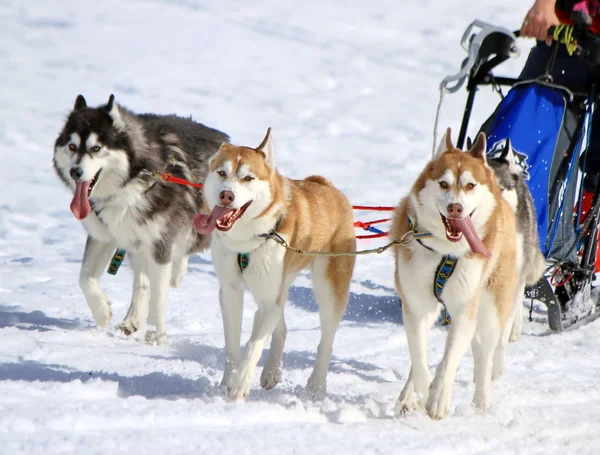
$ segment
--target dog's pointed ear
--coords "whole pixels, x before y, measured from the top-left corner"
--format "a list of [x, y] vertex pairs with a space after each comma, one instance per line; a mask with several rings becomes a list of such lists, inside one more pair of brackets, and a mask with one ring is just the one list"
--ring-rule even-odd
[[271, 128], [269, 127], [263, 140], [260, 145], [256, 149], [256, 151], [265, 154], [265, 160], [268, 166], [272, 168], [274, 167], [274, 156], [272, 140], [271, 135]]
[[124, 123], [121, 116], [118, 106], [115, 102], [115, 98], [114, 94], [111, 94], [108, 101], [106, 108], [110, 117], [112, 118], [113, 122], [113, 126], [118, 129], [124, 128]]
[[451, 129], [452, 128], [448, 127], [438, 146], [437, 150], [435, 155], [438, 156], [447, 151], [449, 151], [453, 149], [454, 148], [451, 139]]
[[485, 133], [481, 132], [477, 137], [476, 141], [472, 148], [470, 148], [468, 153], [470, 153], [473, 157], [483, 159], [484, 162], [487, 163], [486, 153], [487, 149], [487, 143]]
[[83, 95], [79, 94], [76, 99], [75, 102], [74, 106], [74, 110], [77, 111], [79, 110], [87, 107], [87, 103]]
[[514, 161], [514, 156], [511, 145], [510, 138], [506, 138], [506, 140], [503, 148], [501, 152], [500, 158], [508, 162]]

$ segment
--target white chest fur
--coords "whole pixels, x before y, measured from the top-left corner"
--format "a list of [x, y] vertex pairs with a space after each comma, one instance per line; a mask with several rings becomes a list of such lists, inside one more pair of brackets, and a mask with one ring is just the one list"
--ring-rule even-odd
[[[412, 306], [418, 305], [427, 311], [438, 305], [434, 292], [434, 282], [438, 268], [443, 256], [436, 252], [427, 250], [419, 245], [415, 245], [409, 262], [404, 261], [403, 256], [399, 254], [398, 263], [398, 279], [407, 302]], [[450, 313], [462, 312], [466, 306], [473, 298], [481, 281], [481, 275], [483, 271], [483, 260], [464, 256], [459, 258], [452, 274], [445, 282], [442, 293], [442, 297]]]

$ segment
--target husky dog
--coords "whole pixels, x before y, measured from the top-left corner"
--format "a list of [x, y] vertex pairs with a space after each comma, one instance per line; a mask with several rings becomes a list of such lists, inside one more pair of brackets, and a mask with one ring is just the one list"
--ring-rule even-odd
[[518, 260], [522, 264], [519, 273], [517, 300], [514, 308], [515, 314], [509, 341], [516, 341], [521, 334], [523, 321], [523, 306], [522, 302], [526, 285], [535, 285], [544, 274], [545, 264], [545, 259], [540, 249], [534, 202], [523, 175], [523, 168], [516, 163], [514, 151], [508, 137], [498, 157], [488, 157], [488, 162], [494, 171], [503, 196], [515, 211], [517, 231], [517, 241], [520, 246], [517, 250], [522, 252], [522, 257]]
[[[426, 234], [404, 246], [395, 245], [395, 285], [401, 299], [411, 361], [410, 374], [398, 401], [405, 411], [424, 406], [432, 419], [443, 419], [450, 411], [454, 378], [461, 359], [470, 342], [473, 350], [475, 392], [473, 401], [477, 408], [485, 410], [490, 406], [491, 377], [500, 374], [495, 365], [504, 365], [505, 346], [502, 341], [510, 330], [509, 318], [513, 310], [517, 286], [517, 248], [515, 214], [502, 195], [494, 174], [486, 161], [486, 139], [484, 134], [479, 135], [473, 148], [465, 153], [453, 146], [448, 129], [434, 158], [427, 164], [408, 195], [404, 197], [395, 211], [390, 236], [398, 240], [408, 232]], [[432, 292], [432, 286], [446, 260], [454, 258], [454, 270], [442, 290], [443, 302], [453, 317], [443, 358], [432, 382], [427, 362], [427, 340], [429, 331], [439, 314], [441, 300]]]
[[[270, 389], [280, 382], [282, 356], [287, 329], [284, 319], [284, 308], [290, 286], [300, 271], [310, 267], [315, 297], [318, 301], [321, 326], [321, 340], [318, 346], [316, 364], [306, 386], [310, 393], [324, 394], [326, 387], [326, 378], [335, 334], [348, 302], [350, 281], [355, 261], [355, 256], [326, 256], [302, 255], [288, 250], [265, 234], [277, 235], [294, 247], [309, 251], [354, 252], [356, 248], [352, 208], [346, 197], [322, 176], [311, 176], [301, 180], [291, 180], [280, 175], [275, 167], [273, 147], [269, 128], [263, 141], [256, 149], [224, 144], [210, 162], [204, 190], [205, 214], [198, 214], [194, 219], [194, 226], [202, 234], [212, 233], [211, 248], [212, 258], [220, 285], [220, 302], [223, 319], [227, 359], [221, 385], [227, 387], [230, 399], [244, 398], [250, 390], [253, 376], [267, 338], [272, 335], [269, 357], [261, 375], [262, 388]], [[251, 336], [240, 358], [240, 339], [244, 288], [248, 288], [258, 306]]]
[[75, 217], [82, 222], [88, 234], [81, 270], [79, 283], [97, 325], [105, 329], [112, 316], [110, 305], [97, 283], [116, 249], [125, 250], [134, 274], [132, 302], [120, 329], [127, 335], [133, 333], [146, 321], [157, 328], [154, 340], [160, 345], [166, 341], [165, 323], [168, 285], [178, 286], [187, 271], [188, 255], [208, 248], [209, 238], [195, 232], [192, 223], [193, 216], [201, 206], [202, 197], [198, 190], [153, 178], [153, 172], [166, 173], [189, 180], [202, 179], [206, 176], [208, 159], [228, 139], [227, 135], [191, 120], [170, 115], [136, 114], [117, 104], [112, 94], [106, 105], [90, 109], [83, 96], [79, 95], [63, 129], [56, 140], [53, 160], [56, 173], [74, 194], [70, 207]]

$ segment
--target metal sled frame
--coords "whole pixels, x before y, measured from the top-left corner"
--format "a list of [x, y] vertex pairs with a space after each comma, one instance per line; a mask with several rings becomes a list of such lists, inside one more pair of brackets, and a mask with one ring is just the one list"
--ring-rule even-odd
[[[507, 60], [518, 55], [516, 40], [519, 36], [519, 31], [511, 32], [476, 20], [467, 29], [461, 41], [461, 45], [469, 54], [469, 58], [462, 62], [461, 70], [457, 75], [447, 77], [442, 83], [442, 88], [451, 93], [457, 91], [466, 80], [468, 94], [456, 148], [463, 149], [477, 91], [480, 86], [491, 86], [501, 94], [500, 87], [511, 87], [520, 83], [533, 82], [515, 78], [495, 76], [491, 71]], [[552, 276], [548, 273], [535, 285], [526, 289], [525, 296], [542, 302], [547, 306], [549, 328], [554, 331], [562, 331], [577, 327], [600, 316], [600, 312], [596, 312], [568, 327], [563, 324], [563, 306], [578, 292], [589, 288], [595, 274], [594, 265], [598, 243], [598, 224], [600, 220], [600, 177], [594, 193], [591, 208], [584, 221], [586, 228], [577, 232], [578, 226], [573, 227], [577, 235], [573, 248], [577, 251], [579, 259], [578, 263], [561, 259], [552, 259], [553, 263], [550, 269], [558, 269], [561, 275], [571, 277], [561, 285], [552, 285]], [[599, 100], [596, 94], [590, 97], [590, 93], [573, 93], [563, 87], [554, 86], [570, 94], [572, 102], [582, 105], [582, 113], [579, 117], [575, 133], [567, 150], [568, 162], [577, 151], [578, 146], [586, 130], [587, 113], [591, 115]], [[593, 39], [594, 53], [598, 57], [596, 65], [600, 65], [600, 54], [597, 50], [600, 42], [595, 35]], [[577, 197], [581, 203], [583, 186], [581, 183], [577, 192]], [[542, 78], [534, 82], [552, 85], [551, 80]], [[469, 36], [475, 27], [482, 29], [480, 33]], [[583, 31], [581, 37], [590, 35]], [[448, 87], [450, 82], [455, 82], [454, 86]], [[579, 212], [576, 220], [581, 219]], [[590, 51], [585, 57], [590, 57]], [[588, 136], [590, 127], [588, 123]]]

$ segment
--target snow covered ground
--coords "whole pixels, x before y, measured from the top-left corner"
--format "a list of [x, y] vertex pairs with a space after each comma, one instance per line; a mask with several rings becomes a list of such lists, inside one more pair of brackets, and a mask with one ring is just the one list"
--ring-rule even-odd
[[[114, 329], [129, 305], [131, 276], [126, 263], [116, 277], [104, 275], [101, 284], [113, 302], [113, 326], [106, 334], [95, 329], [77, 282], [85, 234], [69, 210], [70, 197], [51, 169], [52, 144], [78, 93], [83, 93], [91, 104], [105, 103], [110, 93], [131, 110], [188, 115], [229, 133], [236, 144], [258, 145], [267, 127], [272, 125], [279, 169], [288, 176], [299, 177], [318, 172], [333, 180], [357, 204], [394, 205], [407, 190], [429, 156], [439, 80], [456, 71], [465, 55], [458, 42], [466, 25], [476, 18], [517, 29], [529, 4], [516, 0], [499, 2], [423, 0], [352, 2], [321, 1], [285, 2], [271, 0], [204, 2], [200, 0], [55, 0], [37, 1], [7, 0], [0, 2], [0, 351], [0, 453], [102, 453], [287, 454], [598, 453], [600, 445], [600, 321], [563, 335], [549, 335], [543, 308], [536, 308], [533, 322], [525, 321], [523, 338], [510, 346], [507, 375], [493, 385], [493, 407], [487, 415], [477, 415], [470, 406], [473, 391], [471, 355], [467, 354], [458, 373], [451, 416], [437, 423], [422, 414], [396, 416], [392, 408], [408, 373], [408, 349], [394, 290], [390, 255], [358, 258], [349, 307], [337, 336], [325, 401], [311, 402], [302, 393], [313, 364], [319, 336], [317, 312], [306, 274], [293, 286], [287, 311], [289, 333], [285, 352], [283, 382], [273, 391], [260, 390], [257, 377], [247, 402], [228, 403], [218, 388], [224, 357], [217, 283], [208, 253], [194, 257], [182, 287], [170, 291], [167, 347], [145, 345], [141, 336], [128, 340]], [[445, 100], [440, 127], [452, 126], [456, 139], [465, 96], [464, 91]], [[441, 358], [446, 331], [438, 326], [432, 331], [430, 363], [433, 369]], [[484, 92], [471, 125], [476, 128], [498, 101]], [[254, 305], [248, 296], [243, 339], [248, 337]], [[523, 58], [505, 66], [513, 75], [523, 63]], [[363, 248], [384, 242], [361, 242]], [[374, 214], [356, 213], [363, 220]]]

